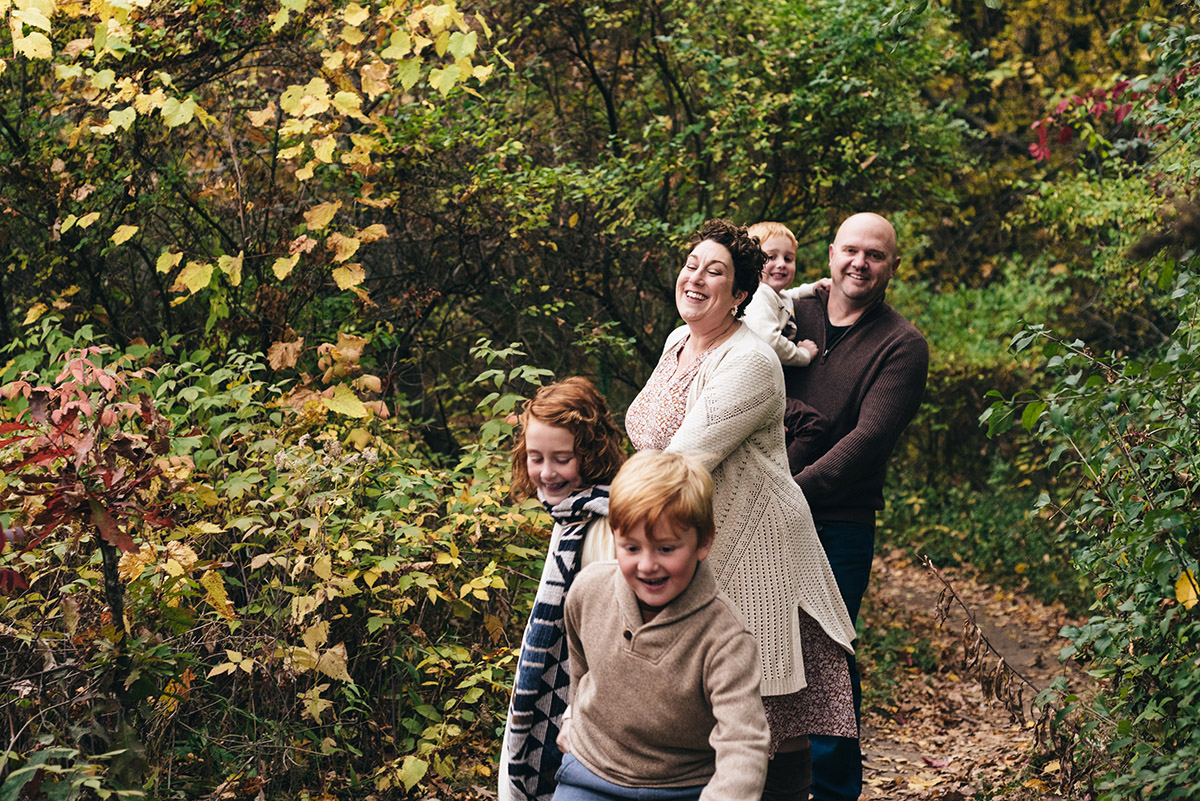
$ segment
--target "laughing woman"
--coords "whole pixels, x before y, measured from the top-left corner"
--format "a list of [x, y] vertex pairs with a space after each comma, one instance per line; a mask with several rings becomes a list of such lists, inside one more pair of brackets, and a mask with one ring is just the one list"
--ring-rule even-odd
[[675, 287], [676, 307], [685, 324], [669, 336], [656, 369], [627, 412], [626, 427], [634, 447], [691, 453], [701, 459], [713, 475], [716, 537], [708, 559], [722, 588], [739, 607], [758, 639], [763, 663], [762, 692], [771, 734], [771, 759], [763, 799], [806, 799], [810, 773], [808, 734], [815, 733], [857, 737], [846, 658], [841, 651], [851, 652], [854, 630], [817, 536], [807, 501], [789, 473], [783, 426], [785, 395], [781, 363], [770, 347], [739, 320], [755, 290], [765, 256], [745, 228], [724, 220], [712, 220], [695, 235]]

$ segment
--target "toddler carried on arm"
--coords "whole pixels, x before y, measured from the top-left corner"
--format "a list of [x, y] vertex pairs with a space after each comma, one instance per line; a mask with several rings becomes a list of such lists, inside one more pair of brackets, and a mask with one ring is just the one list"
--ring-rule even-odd
[[[744, 321], [758, 336], [770, 345], [784, 366], [807, 367], [818, 355], [818, 347], [812, 339], [795, 342], [794, 301], [814, 296], [821, 281], [788, 288], [795, 276], [797, 240], [792, 232], [780, 222], [758, 222], [748, 228], [749, 234], [757, 239], [767, 258], [761, 273], [759, 286], [744, 314]], [[819, 452], [819, 445], [828, 427], [827, 422], [811, 405], [789, 397], [784, 422], [787, 433], [789, 461], [795, 474], [811, 461], [811, 454]]]

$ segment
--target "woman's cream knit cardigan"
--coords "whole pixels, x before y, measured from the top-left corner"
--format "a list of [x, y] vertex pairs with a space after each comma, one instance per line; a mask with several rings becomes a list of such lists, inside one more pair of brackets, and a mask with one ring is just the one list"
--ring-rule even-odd
[[[666, 450], [691, 453], [701, 459], [713, 474], [716, 538], [708, 558], [723, 590], [739, 608], [758, 637], [763, 663], [762, 695], [766, 696], [790, 694], [806, 687], [796, 609], [803, 608], [843, 649], [853, 652], [854, 629], [817, 535], [806, 498], [789, 473], [783, 427], [785, 392], [781, 363], [769, 346], [743, 325], [703, 361], [689, 389], [685, 417]], [[685, 325], [669, 335], [663, 354], [678, 347], [688, 330]]]

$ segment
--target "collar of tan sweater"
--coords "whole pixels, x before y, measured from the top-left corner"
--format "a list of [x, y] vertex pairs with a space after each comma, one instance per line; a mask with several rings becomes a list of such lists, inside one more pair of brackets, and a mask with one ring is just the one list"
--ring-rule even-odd
[[693, 578], [683, 592], [664, 607], [651, 621], [643, 623], [637, 597], [618, 569], [614, 572], [615, 592], [624, 630], [630, 633], [630, 639], [637, 634], [640, 629], [668, 625], [689, 615], [709, 604], [716, 598], [718, 587], [713, 572], [706, 561], [699, 561]]

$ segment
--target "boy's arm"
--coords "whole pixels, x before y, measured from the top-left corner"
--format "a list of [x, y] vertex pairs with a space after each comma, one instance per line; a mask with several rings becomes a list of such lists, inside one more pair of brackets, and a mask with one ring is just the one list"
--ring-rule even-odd
[[779, 294], [794, 301], [795, 300], [814, 296], [819, 282], [801, 284], [795, 287], [783, 289]]
[[576, 691], [582, 677], [587, 671], [586, 657], [578, 633], [578, 604], [572, 604], [571, 600], [573, 596], [568, 595], [564, 608], [564, 624], [567, 641], [570, 678], [569, 699], [570, 703], [564, 712], [562, 723], [556, 743], [562, 753], [567, 753], [571, 751], [569, 734], [572, 706], [576, 699]]
[[[783, 365], [797, 367], [807, 366], [811, 362], [812, 354], [789, 340], [782, 333], [787, 317], [786, 312], [778, 309], [778, 300], [771, 297], [775, 292], [769, 287], [760, 287], [745, 312], [744, 321], [757, 335], [771, 346]], [[796, 290], [784, 290], [790, 292]]]
[[769, 731], [760, 693], [761, 674], [756, 640], [749, 633], [742, 631], [727, 640], [712, 656], [706, 666], [705, 685], [716, 722], [708, 740], [715, 753], [715, 772], [700, 796], [700, 801], [757, 801], [762, 794], [768, 763]]

